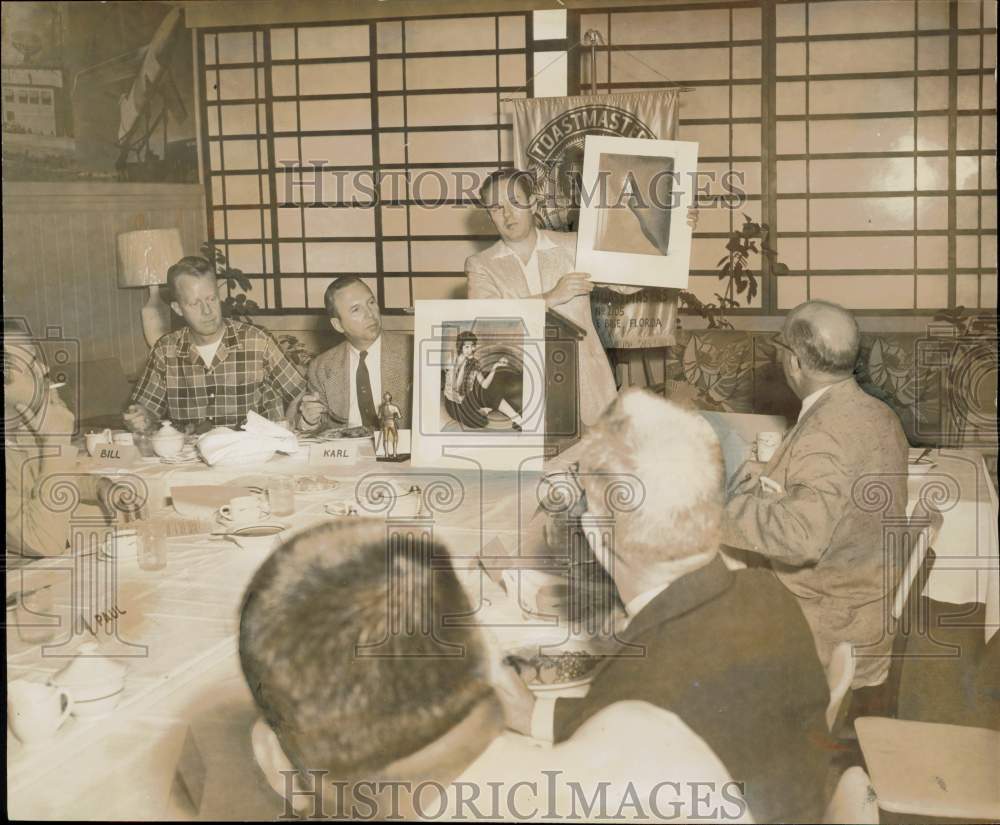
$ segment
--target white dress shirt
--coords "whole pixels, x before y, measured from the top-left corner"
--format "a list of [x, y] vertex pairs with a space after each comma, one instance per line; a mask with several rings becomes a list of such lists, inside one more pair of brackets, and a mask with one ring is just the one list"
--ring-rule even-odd
[[801, 420], [806, 413], [819, 399], [832, 385], [827, 385], [805, 397], [802, 401], [801, 408], [798, 416], [797, 423]]
[[525, 278], [530, 296], [539, 296], [545, 291], [542, 284], [538, 261], [538, 251], [559, 247], [548, 238], [543, 230], [537, 230], [536, 243], [527, 262], [523, 262], [514, 249], [508, 246], [496, 256], [498, 257], [513, 256], [521, 268]]
[[[369, 375], [374, 405], [377, 412], [382, 400], [381, 369], [381, 344], [382, 336], [380, 335], [367, 349], [366, 365]], [[349, 379], [348, 383], [350, 397], [348, 427], [360, 427], [363, 423], [358, 403], [356, 386], [357, 378], [357, 371], [360, 364], [360, 351], [353, 346], [349, 344]]]

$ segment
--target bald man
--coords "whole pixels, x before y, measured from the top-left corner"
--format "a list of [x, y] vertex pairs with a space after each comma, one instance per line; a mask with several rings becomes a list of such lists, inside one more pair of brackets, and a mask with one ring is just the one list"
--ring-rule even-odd
[[[787, 317], [781, 333], [776, 338], [787, 383], [803, 403], [797, 422], [764, 469], [740, 477], [725, 508], [722, 541], [729, 546], [749, 550], [767, 557], [781, 582], [796, 596], [810, 626], [825, 668], [836, 645], [845, 640], [856, 646], [855, 689], [884, 682], [892, 640], [886, 627], [887, 603], [895, 587], [887, 569], [882, 536], [883, 520], [906, 517], [908, 445], [897, 416], [886, 404], [860, 390], [852, 375], [861, 338], [855, 319], [839, 305], [813, 300], [795, 308]], [[886, 495], [886, 507], [860, 507], [866, 500], [859, 479], [877, 477], [879, 495]]]

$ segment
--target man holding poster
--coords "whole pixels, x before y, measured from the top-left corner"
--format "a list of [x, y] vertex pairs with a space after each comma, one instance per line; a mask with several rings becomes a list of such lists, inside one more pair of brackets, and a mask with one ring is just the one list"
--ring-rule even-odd
[[[482, 252], [468, 258], [465, 265], [469, 299], [512, 298], [543, 298], [547, 308], [560, 313], [587, 332], [580, 346], [580, 372], [579, 389], [580, 419], [585, 426], [594, 424], [617, 394], [616, 383], [607, 357], [593, 324], [589, 297], [594, 285], [587, 273], [575, 271], [576, 234], [539, 229], [536, 225], [537, 202], [532, 175], [524, 171], [503, 168], [490, 174], [479, 189], [479, 198], [500, 235], [498, 242]], [[608, 288], [627, 294], [636, 292], [639, 288], [613, 285]], [[693, 226], [697, 219], [696, 210], [690, 210], [687, 221]]]

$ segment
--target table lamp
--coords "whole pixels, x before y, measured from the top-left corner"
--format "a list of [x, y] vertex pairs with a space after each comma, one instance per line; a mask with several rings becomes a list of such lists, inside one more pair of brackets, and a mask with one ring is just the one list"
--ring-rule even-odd
[[160, 285], [166, 283], [167, 270], [184, 256], [179, 231], [175, 229], [154, 229], [123, 233], [118, 236], [119, 274], [118, 287], [127, 288], [149, 287], [149, 298], [141, 312], [144, 337], [150, 347], [164, 334], [169, 331], [169, 307], [160, 298]]

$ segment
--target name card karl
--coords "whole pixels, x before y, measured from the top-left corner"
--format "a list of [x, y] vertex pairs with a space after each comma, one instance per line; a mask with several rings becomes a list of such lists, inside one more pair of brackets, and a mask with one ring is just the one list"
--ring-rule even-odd
[[309, 445], [309, 464], [326, 465], [352, 466], [357, 463], [360, 453], [361, 439], [336, 439], [315, 444]]

